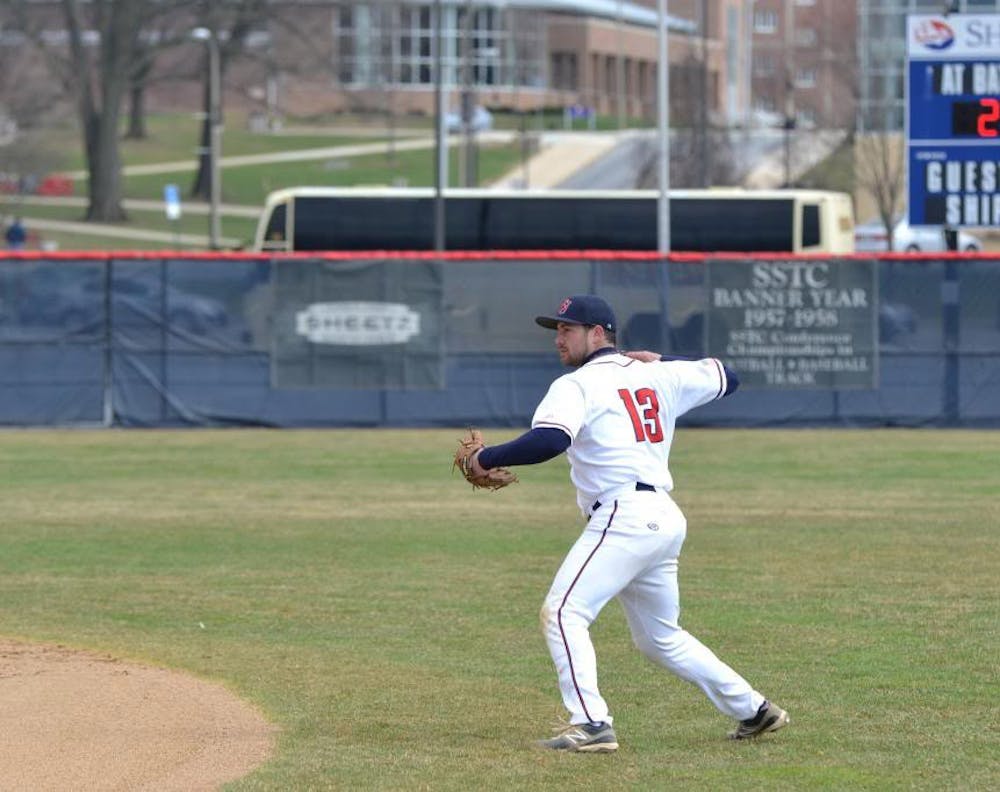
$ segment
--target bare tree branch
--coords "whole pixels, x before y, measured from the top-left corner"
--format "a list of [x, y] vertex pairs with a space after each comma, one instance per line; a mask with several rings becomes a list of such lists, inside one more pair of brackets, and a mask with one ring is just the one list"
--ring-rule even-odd
[[899, 209], [904, 188], [905, 170], [903, 147], [900, 135], [886, 132], [871, 132], [857, 135], [855, 141], [856, 175], [858, 185], [872, 197], [886, 230], [889, 250], [893, 249], [893, 234], [895, 217]]

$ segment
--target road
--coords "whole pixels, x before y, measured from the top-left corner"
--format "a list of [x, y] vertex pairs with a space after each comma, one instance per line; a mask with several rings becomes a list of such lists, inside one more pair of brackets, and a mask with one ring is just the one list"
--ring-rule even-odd
[[647, 158], [647, 151], [656, 138], [648, 134], [643, 135], [623, 133], [618, 139], [616, 145], [601, 157], [572, 174], [557, 186], [562, 189], [593, 190], [591, 189], [622, 190], [636, 189], [643, 163]]
[[[566, 189], [634, 189], [639, 182], [642, 168], [655, 164], [653, 148], [656, 142], [656, 133], [650, 130], [620, 133], [614, 148], [559, 183], [558, 187]], [[744, 187], [761, 189], [780, 187], [786, 180], [785, 171], [784, 134], [779, 130], [761, 129], [733, 132], [730, 142], [735, 170], [740, 176]], [[793, 177], [802, 173], [832, 151], [843, 137], [843, 132], [818, 132], [807, 136], [801, 134], [792, 138], [790, 152]]]

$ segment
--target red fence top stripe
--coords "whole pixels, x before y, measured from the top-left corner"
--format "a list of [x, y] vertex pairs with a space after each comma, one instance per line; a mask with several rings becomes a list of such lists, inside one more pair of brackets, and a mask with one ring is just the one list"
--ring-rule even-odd
[[696, 263], [712, 260], [778, 260], [871, 259], [907, 261], [954, 259], [999, 259], [1000, 253], [982, 252], [975, 253], [957, 252], [818, 254], [796, 254], [785, 252], [736, 253], [732, 252], [674, 252], [664, 255], [653, 251], [590, 250], [547, 250], [435, 251], [378, 250], [372, 251], [312, 251], [289, 253], [256, 253], [237, 251], [169, 251], [122, 250], [104, 251], [0, 251], [0, 260], [43, 260], [48, 261], [113, 260], [273, 260], [376, 260], [507, 261], [572, 261], [587, 260], [610, 261], [668, 261]]

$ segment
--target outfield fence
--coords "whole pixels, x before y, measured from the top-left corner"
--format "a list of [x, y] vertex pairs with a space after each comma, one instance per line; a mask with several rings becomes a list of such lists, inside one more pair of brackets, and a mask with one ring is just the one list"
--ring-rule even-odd
[[1000, 258], [989, 253], [818, 257], [627, 253], [525, 252], [442, 255], [396, 253], [265, 256], [240, 254], [11, 253], [0, 257], [0, 424], [12, 425], [200, 426], [205, 425], [324, 426], [524, 426], [560, 368], [550, 333], [534, 324], [535, 315], [553, 313], [568, 294], [597, 293], [607, 297], [619, 315], [619, 347], [721, 357], [740, 372], [745, 386], [735, 396], [686, 416], [688, 424], [740, 426], [821, 425], [1000, 426]]

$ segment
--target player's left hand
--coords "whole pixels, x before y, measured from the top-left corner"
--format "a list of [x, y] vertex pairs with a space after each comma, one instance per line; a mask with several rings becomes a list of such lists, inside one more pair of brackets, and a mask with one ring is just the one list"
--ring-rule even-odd
[[622, 354], [633, 359], [643, 362], [659, 362], [661, 358], [661, 354], [645, 350], [639, 351], [624, 351]]
[[474, 429], [470, 429], [467, 435], [459, 440], [459, 445], [454, 457], [453, 468], [458, 467], [464, 478], [476, 488], [495, 490], [517, 482], [517, 476], [508, 469], [500, 467], [485, 469], [478, 463], [478, 454], [485, 446], [481, 431]]

